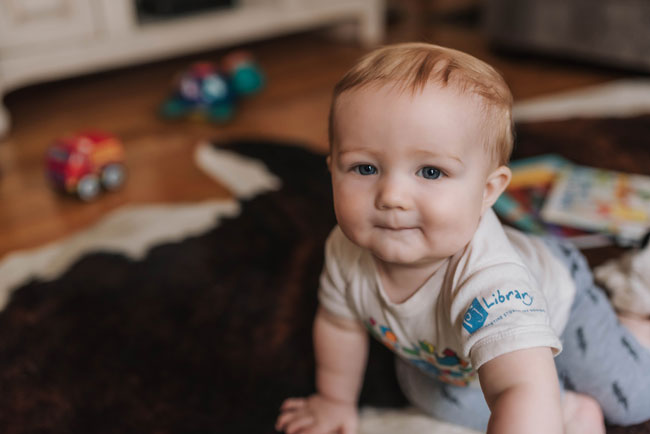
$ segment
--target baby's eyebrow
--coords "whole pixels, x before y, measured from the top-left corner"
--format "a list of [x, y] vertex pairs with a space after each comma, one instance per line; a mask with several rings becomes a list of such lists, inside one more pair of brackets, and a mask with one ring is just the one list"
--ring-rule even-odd
[[351, 154], [355, 154], [359, 153], [360, 154], [364, 153], [369, 154], [373, 154], [377, 153], [374, 151], [370, 148], [355, 148], [353, 149], [340, 149], [336, 152], [340, 155]]
[[464, 165], [463, 161], [458, 157], [454, 155], [450, 155], [446, 154], [436, 153], [428, 151], [422, 150], [423, 151], [419, 151], [415, 154], [419, 157], [430, 158], [437, 158], [454, 160], [458, 163], [462, 165]]

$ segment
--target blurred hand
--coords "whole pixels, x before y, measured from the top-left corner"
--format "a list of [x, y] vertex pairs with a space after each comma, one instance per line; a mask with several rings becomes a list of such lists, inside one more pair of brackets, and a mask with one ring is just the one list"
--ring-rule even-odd
[[357, 434], [358, 416], [356, 406], [330, 400], [317, 394], [306, 398], [289, 398], [282, 404], [275, 428], [288, 434]]

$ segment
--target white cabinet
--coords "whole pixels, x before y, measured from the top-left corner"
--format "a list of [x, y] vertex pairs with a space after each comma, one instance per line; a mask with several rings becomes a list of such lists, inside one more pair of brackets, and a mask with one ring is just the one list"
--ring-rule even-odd
[[[0, 98], [11, 89], [41, 81], [54, 79], [196, 51], [239, 43], [250, 40], [327, 25], [350, 22], [357, 23], [358, 37], [363, 44], [376, 44], [383, 38], [384, 0], [238, 0], [235, 8], [212, 11], [165, 20], [149, 21], [138, 21], [134, 0], [0, 0]], [[0, 135], [7, 130], [9, 123], [5, 108], [0, 103]]]
[[36, 45], [46, 43], [47, 45], [71, 40], [82, 37], [90, 37], [95, 29], [95, 26], [91, 3], [86, 0], [1, 0], [0, 5], [0, 48], [20, 50], [22, 46], [27, 49]]
[[[3, 94], [21, 84], [36, 81], [24, 72], [21, 65], [12, 63], [13, 59], [31, 58], [39, 59], [40, 54], [55, 50], [79, 39], [92, 40], [97, 29], [92, 2], [87, 0], [0, 0], [0, 136], [9, 128], [9, 116], [2, 102]], [[46, 79], [51, 77], [47, 75], [48, 65], [40, 65], [40, 69], [46, 72], [39, 78]]]

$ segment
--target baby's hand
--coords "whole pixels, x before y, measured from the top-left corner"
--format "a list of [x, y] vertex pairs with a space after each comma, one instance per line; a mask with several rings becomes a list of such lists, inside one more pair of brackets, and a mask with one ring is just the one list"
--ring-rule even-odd
[[275, 428], [288, 434], [327, 434], [331, 433], [344, 434], [356, 434], [357, 426], [357, 411], [355, 406], [334, 401], [328, 399], [316, 394], [306, 398], [289, 398], [281, 405], [281, 413], [277, 420]]

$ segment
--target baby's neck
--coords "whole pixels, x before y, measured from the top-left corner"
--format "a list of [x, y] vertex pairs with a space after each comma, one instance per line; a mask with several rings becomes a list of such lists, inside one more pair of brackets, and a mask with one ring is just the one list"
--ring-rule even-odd
[[389, 299], [395, 303], [403, 303], [419, 290], [439, 268], [449, 259], [445, 258], [434, 262], [423, 264], [399, 264], [387, 263], [376, 259], [375, 261], [380, 279], [384, 290]]

